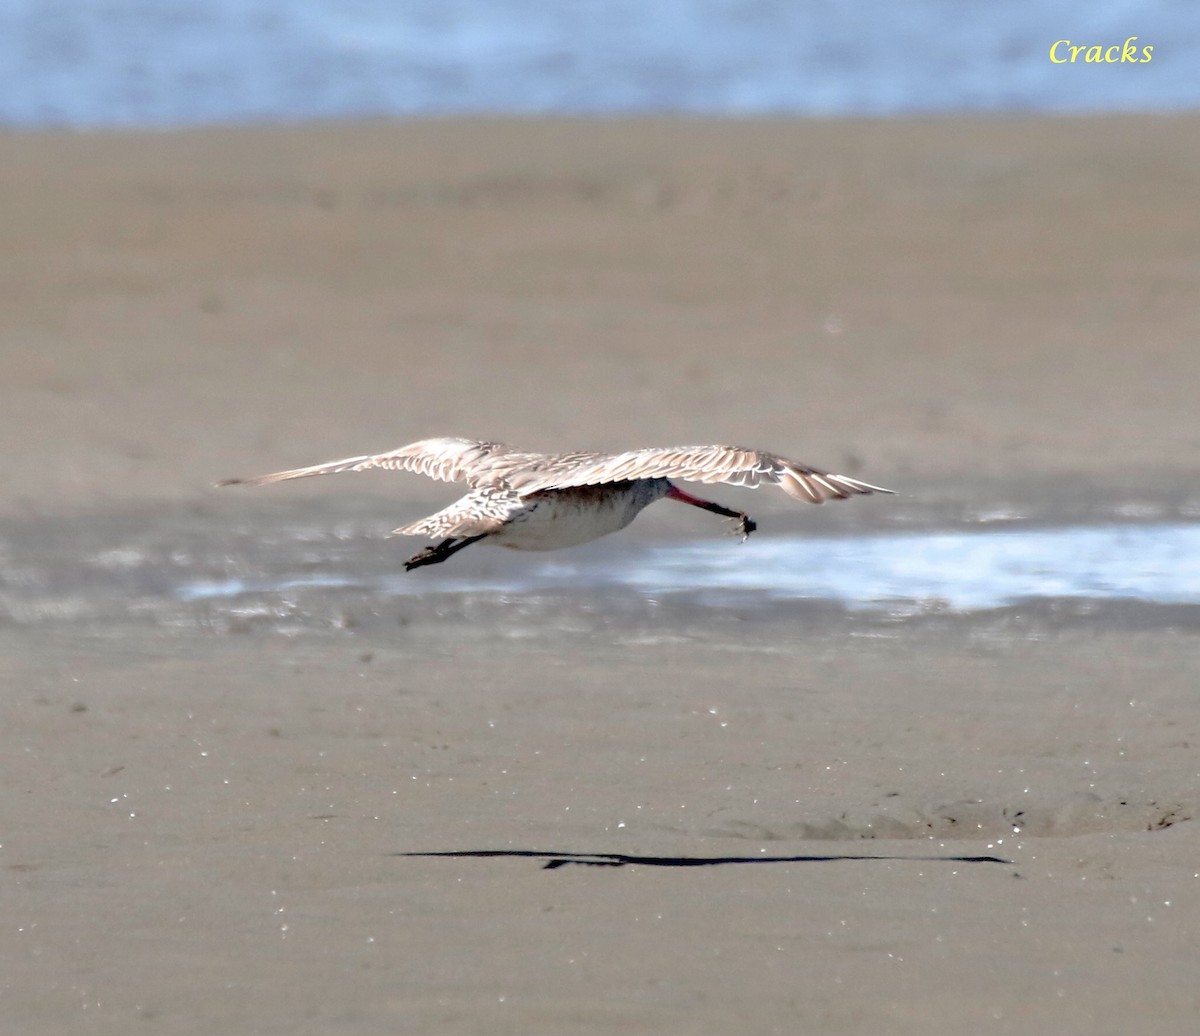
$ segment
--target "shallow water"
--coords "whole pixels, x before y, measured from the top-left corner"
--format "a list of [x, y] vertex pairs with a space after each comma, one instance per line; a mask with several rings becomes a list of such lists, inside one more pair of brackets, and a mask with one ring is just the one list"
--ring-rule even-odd
[[965, 533], [931, 533], [809, 538], [775, 536], [756, 543], [745, 554], [729, 550], [728, 542], [694, 541], [633, 549], [620, 559], [589, 557], [577, 561], [534, 555], [528, 569], [502, 577], [445, 577], [433, 587], [408, 574], [349, 575], [332, 572], [255, 581], [242, 579], [184, 582], [171, 591], [179, 602], [233, 600], [250, 594], [279, 593], [300, 589], [353, 589], [383, 597], [443, 593], [491, 593], [509, 595], [598, 588], [621, 589], [649, 596], [700, 592], [700, 602], [719, 606], [723, 593], [757, 593], [763, 602], [798, 599], [834, 602], [853, 609], [919, 612], [935, 608], [958, 612], [984, 611], [1042, 598], [1078, 598], [1096, 601], [1131, 600], [1164, 604], [1200, 604], [1200, 523], [987, 530]]
[[209, 512], [15, 526], [0, 531], [0, 622], [17, 627], [130, 623], [226, 632], [273, 630], [292, 634], [318, 630], [400, 626], [426, 618], [502, 627], [515, 636], [523, 630], [637, 626], [652, 615], [658, 629], [704, 616], [766, 622], [794, 614], [868, 629], [922, 621], [1019, 622], [1027, 632], [1083, 622], [1200, 627], [1200, 522], [1189, 520], [1130, 521], [1106, 520], [1046, 526], [1002, 507], [947, 528], [914, 527], [914, 515], [900, 507], [891, 513], [899, 527], [812, 535], [756, 535], [743, 545], [731, 538], [648, 540], [628, 532], [568, 551], [529, 553], [474, 547], [442, 565], [407, 574], [400, 563], [417, 544], [385, 538], [392, 516], [359, 514], [332, 520], [320, 509], [283, 523], [255, 511], [237, 522]]
[[[1200, 10], [1185, 0], [1142, 0], [1133, 13], [1125, 0], [1070, 0], [948, 5], [942, 0], [913, 0], [909, 3], [799, 4], [778, 0], [733, 4], [717, 0], [648, 4], [631, 0], [563, 5], [516, 0], [465, 0], [433, 5], [317, 0], [180, 0], [160, 5], [128, 0], [80, 0], [66, 4], [0, 0], [0, 126], [136, 127], [384, 116], [405, 117], [469, 113], [576, 114], [662, 113], [837, 116], [976, 111], [998, 112], [1161, 111], [1195, 107], [1200, 101], [1194, 69], [1200, 49]], [[1065, 37], [1079, 44], [1121, 45], [1131, 35], [1156, 49], [1149, 64], [1057, 65], [1050, 60], [1050, 44]]]

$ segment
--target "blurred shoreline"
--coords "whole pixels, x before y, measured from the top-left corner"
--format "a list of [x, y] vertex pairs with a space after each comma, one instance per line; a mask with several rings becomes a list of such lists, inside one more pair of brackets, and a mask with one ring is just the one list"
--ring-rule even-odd
[[[525, 0], [462, 0], [443, 11], [366, 0], [349, 6], [318, 0], [176, 0], [164, 11], [125, 0], [96, 5], [28, 4], [0, 1], [0, 126], [168, 126], [288, 123], [316, 119], [444, 117], [469, 112], [630, 116], [638, 113], [808, 117], [909, 116], [918, 113], [1165, 111], [1195, 108], [1200, 101], [1191, 71], [1200, 52], [1200, 17], [1190, 6], [1169, 0], [1143, 0], [1134, 18], [1120, 0], [947, 6], [937, 0], [912, 0], [901, 9], [878, 2], [847, 7], [762, 0], [752, 4], [695, 2], [648, 6], [633, 0], [611, 0], [601, 9], [578, 4], [551, 8]], [[1055, 65], [1049, 50], [1065, 34], [1079, 44], [1113, 46], [1132, 37], [1155, 48], [1152, 61], [1136, 66]]]

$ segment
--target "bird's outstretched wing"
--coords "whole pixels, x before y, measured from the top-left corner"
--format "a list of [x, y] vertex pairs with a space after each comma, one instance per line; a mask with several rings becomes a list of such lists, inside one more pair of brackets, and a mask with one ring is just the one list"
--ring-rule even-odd
[[508, 474], [509, 482], [521, 495], [547, 489], [600, 484], [647, 478], [670, 478], [703, 483], [725, 483], [750, 488], [765, 484], [776, 484], [794, 498], [818, 504], [828, 500], [893, 491], [764, 452], [735, 447], [715, 445], [638, 450], [586, 459], [572, 464], [551, 464], [545, 470]]
[[389, 452], [355, 457], [255, 477], [230, 479], [217, 482], [218, 486], [241, 485], [256, 486], [311, 476], [378, 469], [413, 471], [441, 481], [466, 481], [470, 486], [491, 480], [486, 477], [489, 459], [513, 451], [505, 445], [459, 438], [433, 438], [412, 443]]

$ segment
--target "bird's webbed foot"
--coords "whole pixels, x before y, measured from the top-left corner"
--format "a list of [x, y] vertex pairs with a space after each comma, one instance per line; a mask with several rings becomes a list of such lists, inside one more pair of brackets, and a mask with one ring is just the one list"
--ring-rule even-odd
[[416, 568], [442, 562], [448, 556], [444, 549], [438, 546], [431, 545], [416, 553], [405, 562], [404, 567], [406, 571], [411, 571]]
[[484, 538], [486, 534], [482, 534], [463, 538], [448, 538], [437, 544], [425, 548], [414, 555], [405, 563], [405, 570], [410, 571], [419, 567], [441, 563], [454, 554], [468, 546]]

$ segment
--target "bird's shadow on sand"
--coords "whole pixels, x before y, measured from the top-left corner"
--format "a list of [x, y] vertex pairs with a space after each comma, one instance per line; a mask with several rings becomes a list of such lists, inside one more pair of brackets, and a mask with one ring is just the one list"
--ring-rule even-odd
[[497, 858], [510, 857], [527, 858], [545, 861], [542, 869], [551, 870], [570, 865], [613, 868], [634, 865], [681, 868], [751, 864], [812, 863], [859, 861], [893, 861], [956, 863], [1012, 864], [1009, 860], [993, 856], [907, 856], [844, 854], [815, 854], [776, 856], [761, 855], [744, 857], [734, 856], [709, 857], [659, 856], [642, 856], [612, 853], [547, 852], [535, 850], [511, 850], [467, 850], [394, 853], [397, 857], [420, 858]]

